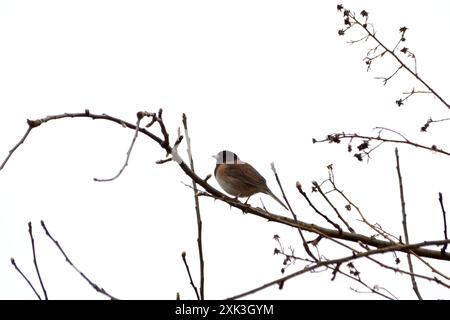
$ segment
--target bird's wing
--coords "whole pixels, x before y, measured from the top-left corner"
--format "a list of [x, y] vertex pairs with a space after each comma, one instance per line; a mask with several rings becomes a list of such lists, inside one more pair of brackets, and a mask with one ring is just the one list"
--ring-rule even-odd
[[241, 162], [237, 164], [229, 164], [224, 167], [224, 172], [227, 176], [231, 176], [237, 178], [242, 182], [255, 187], [260, 187], [258, 188], [263, 189], [267, 188], [266, 185], [266, 181], [264, 177], [258, 173], [259, 172], [249, 164]]

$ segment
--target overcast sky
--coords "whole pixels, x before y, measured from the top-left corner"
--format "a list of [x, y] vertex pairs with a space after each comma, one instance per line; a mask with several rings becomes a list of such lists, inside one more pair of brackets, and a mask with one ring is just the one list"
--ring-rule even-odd
[[[390, 75], [397, 67], [390, 58], [378, 61], [368, 73], [362, 60], [372, 43], [349, 44], [345, 42], [362, 36], [360, 32], [341, 38], [337, 32], [342, 26], [342, 14], [336, 11], [336, 1], [42, 1], [0, 0], [0, 153], [2, 160], [27, 130], [26, 120], [67, 112], [105, 113], [135, 123], [137, 110], [156, 111], [161, 107], [172, 140], [180, 126], [183, 111], [188, 117], [197, 172], [201, 177], [212, 173], [216, 162], [210, 156], [224, 149], [233, 151], [260, 171], [276, 195], [280, 194], [269, 165], [274, 161], [289, 198], [301, 220], [325, 225], [297, 193], [294, 183], [299, 180], [309, 193], [311, 181], [327, 179], [327, 165], [333, 163], [337, 182], [373, 222], [378, 222], [395, 235], [402, 235], [400, 204], [393, 146], [385, 145], [376, 150], [370, 163], [355, 161], [344, 145], [312, 144], [312, 138], [322, 138], [328, 133], [345, 131], [372, 134], [375, 126], [391, 127], [422, 143], [449, 149], [447, 123], [437, 124], [425, 135], [418, 130], [428, 118], [448, 118], [448, 109], [428, 95], [414, 96], [400, 109], [394, 103], [404, 92], [422, 88], [402, 71], [385, 86], [373, 77]], [[197, 231], [193, 194], [183, 183], [191, 183], [175, 163], [154, 164], [165, 156], [160, 147], [142, 135], [138, 137], [128, 167], [117, 181], [94, 183], [93, 178], [111, 178], [122, 166], [134, 132], [112, 123], [82, 119], [66, 119], [45, 124], [33, 131], [0, 173], [0, 299], [35, 299], [34, 293], [9, 263], [12, 256], [37, 287], [38, 283], [34, 270], [27, 224], [33, 222], [38, 263], [50, 299], [103, 299], [68, 265], [38, 224], [42, 219], [78, 268], [111, 294], [122, 299], [174, 299], [178, 291], [183, 299], [195, 299], [180, 254], [185, 250], [194, 279], [198, 284]], [[276, 244], [272, 236], [277, 233], [286, 247], [294, 247], [296, 255], [305, 256], [296, 230], [255, 217], [208, 198], [201, 198], [205, 267], [205, 298], [221, 300], [281, 277], [282, 257], [272, 255]], [[419, 74], [449, 101], [448, 80], [448, 1], [350, 1], [343, 4], [356, 12], [366, 9], [380, 39], [394, 47], [401, 26], [408, 26], [406, 46], [416, 54]], [[411, 242], [441, 239], [443, 226], [437, 195], [440, 190], [450, 203], [448, 158], [409, 147], [399, 148], [404, 179]], [[330, 270], [304, 275], [286, 283], [284, 289], [270, 288], [249, 297], [257, 299], [365, 299], [378, 297], [353, 291], [365, 289], [340, 276], [332, 283]], [[360, 260], [356, 264], [367, 284], [385, 287], [399, 298], [415, 298], [409, 279]], [[271, 212], [289, 216], [270, 196], [252, 196], [250, 203], [260, 207], [260, 197]], [[419, 281], [424, 298], [449, 298], [449, 292]], [[324, 242], [320, 252], [328, 258], [339, 257], [343, 252]], [[329, 209], [317, 194], [310, 195], [322, 209]], [[356, 227], [366, 231], [350, 212], [348, 218]], [[299, 261], [286, 272], [300, 270], [304, 265]], [[384, 261], [393, 264], [393, 255], [385, 255]], [[408, 268], [404, 256], [400, 267]], [[427, 270], [416, 261], [418, 271]], [[341, 208], [346, 204], [332, 197]]]

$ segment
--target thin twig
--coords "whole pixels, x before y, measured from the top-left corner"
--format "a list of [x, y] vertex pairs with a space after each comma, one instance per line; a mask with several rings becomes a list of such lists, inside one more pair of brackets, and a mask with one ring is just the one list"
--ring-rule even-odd
[[7, 156], [4, 160], [0, 166], [0, 171], [2, 170], [12, 155], [18, 148], [21, 144], [23, 144], [26, 139], [33, 128], [30, 124], [29, 124], [28, 128], [24, 135], [14, 147], [9, 151]]
[[[417, 278], [418, 278], [430, 281], [447, 288], [448, 289], [450, 289], [450, 285], [435, 277], [430, 277], [428, 276], [415, 273], [414, 274], [409, 271], [403, 270], [397, 267], [393, 267], [385, 264], [371, 257], [367, 257], [369, 260], [377, 264], [382, 267], [392, 271], [396, 273], [400, 273], [411, 276], [413, 275]], [[421, 259], [420, 256], [419, 259]]]
[[[275, 280], [243, 293], [233, 296], [227, 299], [236, 299], [241, 298], [260, 291], [274, 285], [279, 285], [283, 283], [288, 280], [300, 275], [314, 270], [320, 267], [325, 266], [340, 264], [350, 261], [369, 256], [377, 254], [398, 251], [401, 247], [401, 251], [408, 250], [424, 245], [424, 243], [417, 243], [408, 245], [404, 244], [396, 244], [382, 248], [350, 255], [340, 258], [329, 260], [325, 260], [317, 262], [313, 265]], [[442, 244], [450, 242], [449, 240], [442, 240], [437, 242]]]
[[340, 231], [342, 231], [342, 228], [336, 223], [331, 220], [324, 214], [318, 210], [316, 206], [312, 203], [307, 194], [303, 190], [301, 185], [299, 181], [296, 182], [296, 187], [299, 192], [305, 199], [308, 203], [311, 208], [318, 214], [322, 217], [335, 228]]
[[436, 123], [448, 121], [450, 120], [450, 118], [446, 118], [435, 120], [434, 120], [430, 117], [427, 121], [421, 128], [421, 132], [427, 132], [427, 131], [429, 127], [432, 123]]
[[169, 158], [158, 160], [154, 163], [158, 164], [163, 164], [169, 162], [173, 160], [170, 156]]
[[[445, 283], [441, 280], [436, 277], [429, 277], [421, 274], [413, 273], [397, 268], [392, 267], [382, 263], [375, 259], [371, 256], [368, 256], [367, 259], [385, 268], [393, 271], [396, 273], [402, 273], [410, 276], [413, 275], [418, 278], [421, 278], [430, 281], [434, 282], [447, 288], [450, 288], [450, 285]], [[361, 253], [361, 251], [357, 250], [349, 245], [334, 238], [327, 237], [326, 235], [322, 235], [322, 237], [327, 239], [349, 250], [355, 254]], [[449, 281], [450, 278], [436, 269], [427, 262], [422, 257], [418, 256], [413, 252], [413, 253], [417, 259], [427, 265], [433, 272], [438, 274]], [[372, 250], [368, 246], [364, 245], [361, 242], [360, 244], [367, 252]], [[393, 242], [392, 245], [396, 245]], [[404, 251], [408, 253], [408, 250]]]
[[[250, 206], [219, 192], [219, 195], [215, 194], [217, 190], [208, 185], [201, 185], [209, 192], [203, 192], [199, 191], [199, 195], [210, 197], [216, 200], [220, 200], [225, 202], [231, 206], [268, 220], [301, 229], [306, 231], [315, 233], [324, 237], [331, 239], [340, 239], [379, 248], [389, 247], [393, 245], [400, 245], [396, 251], [407, 252], [413, 251], [417, 255], [438, 260], [443, 260], [450, 261], [450, 254], [446, 252], [443, 256], [440, 250], [438, 251], [421, 248], [424, 246], [442, 246], [450, 242], [450, 240], [440, 240], [424, 241], [419, 245], [403, 247], [401, 243], [394, 243], [391, 241], [385, 241], [377, 239], [372, 236], [366, 236], [361, 234], [348, 232], [325, 228], [314, 224], [306, 223], [302, 221], [295, 222], [294, 220], [287, 217], [276, 215], [261, 209]], [[199, 177], [198, 183], [201, 184], [201, 178]]]
[[[31, 130], [41, 125], [50, 121], [62, 119], [67, 118], [90, 118], [94, 120], [99, 119], [110, 121], [119, 124], [120, 126], [136, 130], [137, 127], [135, 125], [115, 117], [110, 116], [106, 114], [95, 114], [91, 113], [87, 108], [85, 112], [79, 113], [66, 113], [48, 116], [44, 118], [33, 120], [27, 120], [28, 126], [27, 131], [21, 139], [10, 151], [0, 167], [0, 170], [3, 169], [6, 164], [10, 159], [13, 153], [17, 150], [20, 145], [24, 143], [29, 134]], [[149, 137], [160, 145], [164, 148], [166, 148], [163, 140], [155, 135], [144, 128], [137, 129], [142, 133]]]
[[397, 131], [386, 127], [382, 127], [378, 126], [378, 127], [373, 128], [373, 130], [378, 130], [378, 136], [380, 136], [383, 131], [387, 131], [395, 134], [401, 137], [406, 141], [410, 141], [404, 135]]
[[[310, 263], [314, 263], [314, 261], [296, 256], [291, 248], [291, 254], [287, 254], [284, 248], [281, 243], [279, 235], [275, 235], [274, 238], [277, 242], [279, 246], [279, 250], [278, 248], [275, 249], [274, 254], [280, 254], [284, 256], [283, 265], [287, 266], [282, 268], [282, 272], [284, 273], [288, 266], [292, 265], [297, 260], [298, 260]], [[327, 268], [333, 270], [334, 278], [337, 273], [341, 274], [349, 278], [354, 281], [355, 281], [364, 286], [373, 293], [381, 296], [387, 299], [393, 299], [386, 295], [371, 287], [366, 283], [358, 276], [350, 275], [338, 268], [331, 266], [324, 266]], [[335, 242], [348, 248], [354, 250], [348, 246], [340, 242], [336, 241]], [[372, 257], [367, 257], [370, 259]], [[294, 262], [291, 260], [294, 259]], [[330, 239], [333, 240], [335, 239]]]
[[[382, 263], [375, 259], [371, 256], [367, 256], [366, 258], [371, 261], [385, 268], [393, 271], [396, 273], [402, 273], [410, 276], [413, 275], [418, 278], [419, 278], [434, 282], [439, 285], [442, 285], [443, 287], [450, 288], [450, 285], [446, 284], [441, 280], [436, 277], [431, 277], [415, 273], [413, 273], [397, 268], [392, 267]], [[321, 235], [325, 238], [349, 250], [354, 254], [358, 254], [362, 252], [348, 245], [334, 238], [327, 237], [326, 235]], [[447, 279], [448, 277], [441, 273], [419, 256], [414, 253], [415, 257], [424, 263], [434, 272]], [[367, 252], [372, 251], [367, 246], [360, 243], [360, 244]], [[378, 291], [375, 290], [372, 292], [380, 294]], [[391, 243], [394, 245], [396, 243]], [[330, 268], [329, 266], [326, 267]]]
[[404, 144], [434, 152], [442, 154], [450, 157], [450, 152], [444, 150], [439, 148], [435, 145], [430, 146], [426, 146], [409, 140], [404, 140], [384, 138], [379, 136], [367, 136], [354, 133], [355, 134], [341, 133], [329, 134], [325, 139], [313, 139], [313, 143], [327, 142], [332, 143], [340, 143], [342, 139], [351, 139], [349, 140], [357, 139], [382, 141], [388, 143]]
[[[197, 222], [197, 230], [198, 234], [197, 241], [199, 254], [200, 270], [200, 296], [201, 300], [204, 300], [204, 260], [203, 256], [202, 235], [202, 224], [199, 201], [197, 183], [192, 179], [192, 184], [194, 192], [195, 206]], [[189, 155], [190, 167], [193, 173], [194, 171], [195, 173], [193, 157], [192, 154], [191, 140], [188, 132], [187, 119], [186, 114], [183, 113], [182, 121], [186, 138], [188, 157]]]
[[[403, 187], [402, 177], [400, 167], [400, 163], [398, 149], [399, 148], [395, 148], [396, 166], [398, 176], [399, 184], [400, 196], [402, 212], [402, 222], [405, 240], [405, 242], [408, 246], [409, 242], [409, 238], [407, 226], [406, 209]], [[418, 288], [416, 280], [414, 275], [414, 271], [410, 253], [407, 253], [407, 258], [409, 267], [411, 274], [411, 280], [413, 289], [419, 300], [423, 300], [423, 299]]]
[[163, 144], [168, 146], [170, 145], [169, 136], [169, 135], [166, 128], [162, 118], [163, 109], [161, 107], [158, 112], [158, 116], [156, 117], [156, 121], [159, 123], [161, 131], [164, 137]]
[[55, 240], [49, 232], [44, 222], [45, 221], [41, 221], [41, 225], [47, 235], [57, 247], [62, 254], [65, 258], [68, 264], [88, 282], [90, 286], [96, 290], [98, 292], [108, 297], [112, 300], [118, 300], [118, 299], [108, 293], [107, 293], [105, 289], [101, 288], [96, 284], [90, 280], [87, 276], [76, 267], [69, 258], [64, 251], [57, 240]]
[[[407, 271], [397, 268], [392, 267], [380, 262], [372, 257], [368, 255], [367, 259], [385, 268], [393, 271], [396, 273], [402, 273], [409, 276], [413, 275], [416, 277], [424, 279], [430, 281], [434, 282], [447, 288], [450, 288], [450, 285], [447, 284], [440, 280], [435, 277], [430, 277]], [[346, 244], [342, 242], [332, 238], [327, 238], [327, 239], [341, 246], [350, 250], [355, 253], [359, 253], [362, 251], [357, 250]], [[445, 278], [449, 279], [448, 278], [426, 262], [426, 261], [419, 256], [415, 255], [419, 260], [423, 262], [434, 272], [440, 275]], [[371, 251], [368, 247], [364, 245], [360, 245], [367, 251]]]
[[313, 181], [313, 185], [314, 187], [322, 196], [335, 212], [340, 220], [345, 224], [347, 228], [351, 233], [355, 233], [354, 229], [350, 226], [348, 222], [343, 218], [337, 209], [329, 199], [324, 193], [317, 182]]
[[[350, 290], [354, 291], [355, 293], [364, 294], [368, 294], [377, 293], [385, 297], [390, 300], [399, 300], [397, 297], [388, 290], [385, 288], [375, 285], [374, 288], [372, 288], [368, 287], [369, 291], [366, 292], [350, 287]], [[387, 292], [387, 293], [392, 296], [390, 297], [378, 291], [383, 290]]]
[[289, 263], [288, 265], [288, 262], [293, 261], [291, 260], [296, 261], [296, 260], [305, 262], [309, 263], [313, 263], [315, 261], [308, 259], [299, 257], [299, 256], [294, 255], [294, 251], [290, 246], [289, 248], [291, 252], [291, 253], [287, 254], [285, 249], [280, 240], [280, 238], [278, 235], [274, 235], [273, 239], [277, 242], [279, 248], [275, 248], [274, 252], [274, 256], [279, 254], [283, 256], [284, 260], [283, 265], [287, 266], [283, 268], [282, 272], [291, 264]]
[[36, 295], [39, 300], [42, 300], [41, 296], [39, 294], [34, 287], [31, 282], [24, 274], [17, 265], [14, 258], [11, 258], [11, 263], [19, 273], [26, 281]]
[[398, 57], [394, 51], [386, 47], [377, 37], [374, 32], [370, 31], [367, 27], [367, 23], [363, 23], [358, 20], [349, 10], [347, 10], [349, 18], [350, 16], [354, 22], [366, 31], [367, 35], [376, 41], [377, 45], [384, 49], [390, 55], [400, 64], [400, 66], [406, 70], [415, 78], [421, 83], [441, 101], [446, 107], [450, 109], [450, 104], [448, 103], [426, 82], [414, 71], [409, 67]]
[[403, 105], [405, 101], [406, 101], [411, 97], [416, 94], [421, 94], [426, 93], [430, 94], [433, 92], [427, 91], [418, 91], [414, 88], [409, 92], [404, 92], [401, 94], [406, 95], [406, 97], [396, 100], [396, 103], [399, 107]]
[[[284, 199], [287, 204], [295, 222], [295, 223], [299, 223], [297, 217], [292, 208], [286, 196], [280, 180], [275, 167], [274, 163], [272, 161], [271, 166], [271, 168], [275, 176], [278, 185], [282, 193]], [[306, 240], [301, 229], [302, 228], [297, 228], [297, 229], [302, 240], [303, 246], [308, 255], [315, 261], [319, 261], [319, 259], [312, 253]]]
[[143, 117], [143, 115], [140, 111], [137, 115], [137, 119], [135, 132], [132, 141], [128, 150], [126, 154], [126, 158], [124, 163], [120, 170], [119, 171], [114, 177], [110, 178], [102, 179], [96, 178], [92, 179], [97, 182], [107, 182], [112, 181], [118, 178], [122, 173], [128, 165], [129, 159], [136, 140], [139, 132], [140, 124], [141, 121]]
[[[450, 276], [447, 275], [440, 271], [435, 267], [433, 266], [424, 259], [413, 252], [412, 254], [421, 262], [427, 266], [432, 272], [437, 274], [444, 278], [445, 279], [450, 280]], [[449, 287], [450, 289], [450, 286], [446, 286]]]
[[[447, 228], [446, 213], [445, 208], [443, 202], [443, 197], [441, 192], [439, 192], [439, 200], [443, 216], [444, 232], [444, 236], [445, 240], [448, 240], [447, 232]], [[442, 253], [444, 254], [447, 248], [447, 243], [446, 246], [445, 244], [441, 250]]]
[[389, 300], [398, 300], [396, 296], [391, 293], [387, 290], [386, 291], [393, 297], [390, 297], [382, 293], [377, 290], [377, 286], [371, 287], [366, 283], [358, 277], [353, 276], [348, 274], [347, 273], [340, 270], [339, 269], [339, 273], [359, 283], [365, 287], [371, 292], [368, 293], [371, 293], [376, 294], [385, 298]]
[[333, 178], [333, 180], [329, 179], [330, 183], [332, 184], [333, 190], [339, 193], [351, 207], [355, 208], [361, 218], [361, 221], [387, 240], [392, 243], [394, 243], [390, 237], [394, 237], [388, 233], [381, 228], [371, 223], [366, 219], [361, 210], [357, 205], [348, 198], [342, 190], [338, 189]]
[[383, 85], [386, 85], [388, 81], [394, 77], [402, 68], [402, 66], [399, 66], [396, 71], [389, 76], [387, 77], [375, 77], [375, 79], [379, 79], [383, 80]]
[[32, 231], [32, 224], [30, 221], [28, 224], [28, 229], [31, 241], [33, 257], [33, 261], [36, 271], [39, 281], [39, 282], [44, 294], [44, 299], [47, 300], [48, 300], [48, 298], [46, 290], [42, 280], [40, 272], [38, 266], [36, 256], [34, 241], [34, 239]]
[[182, 258], [190, 280], [190, 283], [194, 290], [197, 298], [197, 300], [202, 300], [200, 296], [197, 288], [193, 281], [191, 274], [190, 269], [187, 263], [186, 258], [186, 252], [183, 251], [182, 254]]

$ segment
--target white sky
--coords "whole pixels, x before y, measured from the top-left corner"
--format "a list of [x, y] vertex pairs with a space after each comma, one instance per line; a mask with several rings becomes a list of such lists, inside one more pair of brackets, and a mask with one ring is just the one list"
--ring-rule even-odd
[[[430, 96], [415, 96], [401, 109], [394, 104], [404, 91], [420, 87], [402, 72], [385, 87], [373, 77], [389, 75], [396, 68], [391, 59], [376, 62], [371, 73], [366, 73], [362, 60], [370, 44], [348, 45], [336, 32], [343, 25], [333, 1], [10, 1], [0, 0], [0, 154], [2, 159], [27, 129], [25, 120], [67, 112], [81, 112], [88, 107], [94, 113], [106, 113], [135, 123], [136, 111], [164, 109], [164, 118], [173, 139], [184, 111], [188, 115], [196, 167], [202, 177], [214, 171], [215, 162], [210, 156], [225, 148], [233, 151], [264, 174], [273, 192], [280, 194], [270, 170], [270, 162], [275, 162], [289, 198], [301, 220], [323, 224], [296, 192], [295, 182], [300, 180], [309, 192], [311, 180], [321, 181], [327, 177], [326, 165], [333, 163], [338, 183], [373, 222], [379, 222], [396, 236], [402, 234], [393, 146], [382, 146], [368, 163], [359, 163], [346, 152], [346, 146], [313, 145], [310, 139], [341, 131], [369, 133], [376, 125], [396, 129], [415, 140], [448, 148], [446, 123], [435, 125], [428, 134], [418, 134], [419, 127], [429, 118], [449, 117], [446, 108]], [[103, 299], [66, 262], [38, 225], [42, 218], [73, 261], [89, 277], [113, 295], [123, 299], [173, 299], [178, 291], [184, 299], [195, 299], [180, 254], [185, 250], [194, 278], [198, 282], [196, 220], [192, 192], [180, 182], [190, 183], [175, 163], [156, 165], [155, 161], [165, 157], [161, 149], [150, 140], [139, 136], [128, 167], [117, 181], [97, 184], [92, 178], [109, 178], [122, 166], [133, 132], [112, 123], [80, 119], [51, 122], [35, 129], [0, 174], [0, 299], [35, 299], [33, 292], [9, 263], [12, 256], [37, 287], [26, 223], [33, 222], [39, 265], [50, 299]], [[244, 214], [220, 202], [201, 198], [207, 299], [221, 299], [246, 291], [281, 276], [282, 258], [274, 255], [273, 234], [279, 234], [285, 246], [294, 246], [298, 255], [304, 255], [296, 230]], [[399, 37], [398, 28], [407, 25], [407, 45], [417, 56], [419, 74], [448, 100], [448, 44], [447, 40], [449, 1], [345, 1], [344, 5], [356, 11], [367, 10], [380, 38], [393, 46]], [[441, 191], [450, 204], [448, 158], [402, 146], [400, 153], [404, 180], [411, 242], [442, 238], [442, 218], [436, 194]], [[249, 297], [257, 299], [362, 299], [378, 297], [352, 292], [349, 287], [364, 289], [340, 276], [332, 283], [330, 271], [302, 276], [286, 283], [283, 291], [271, 288]], [[400, 298], [414, 298], [409, 279], [360, 261], [356, 264], [367, 284], [385, 287]], [[419, 280], [419, 286], [425, 299], [449, 298], [449, 292]], [[324, 242], [320, 251], [330, 259], [342, 253]], [[275, 213], [285, 214], [276, 202], [262, 195], [265, 205]], [[315, 193], [311, 196], [321, 208], [328, 208]], [[346, 213], [356, 229], [366, 230]], [[260, 206], [259, 196], [251, 198], [250, 203]], [[299, 262], [286, 272], [303, 268]], [[392, 263], [394, 258], [387, 254], [384, 261]], [[403, 255], [401, 267], [408, 268]], [[418, 271], [425, 270], [416, 262]]]

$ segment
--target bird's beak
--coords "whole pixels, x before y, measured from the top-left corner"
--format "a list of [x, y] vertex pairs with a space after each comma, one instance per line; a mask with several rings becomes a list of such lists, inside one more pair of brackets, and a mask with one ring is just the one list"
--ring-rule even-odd
[[217, 155], [212, 155], [213, 158], [217, 160]]

